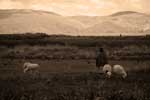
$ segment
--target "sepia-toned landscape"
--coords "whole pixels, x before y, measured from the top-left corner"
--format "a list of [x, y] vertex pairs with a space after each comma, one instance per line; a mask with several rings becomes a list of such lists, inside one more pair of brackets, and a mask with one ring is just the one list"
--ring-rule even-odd
[[150, 4], [150, 0], [0, 0], [0, 100], [150, 100], [150, 12], [149, 8]]

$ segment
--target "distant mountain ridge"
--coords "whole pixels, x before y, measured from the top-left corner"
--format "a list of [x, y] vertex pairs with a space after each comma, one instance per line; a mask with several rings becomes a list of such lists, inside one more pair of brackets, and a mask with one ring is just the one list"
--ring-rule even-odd
[[47, 13], [60, 16], [62, 15], [56, 13], [47, 11], [39, 10], [25, 9], [0, 9], [0, 14], [5, 13], [9, 13], [7, 14], [12, 13], [12, 14], [17, 13], [35, 13], [33, 12], [37, 13], [35, 12]]
[[55, 34], [74, 35], [117, 35], [121, 34], [130, 35], [150, 34], [150, 15], [149, 15], [142, 13], [131, 11], [124, 11], [115, 13], [109, 16], [62, 16], [56, 13], [52, 12], [35, 10], [31, 10], [27, 9], [27, 10], [22, 9], [16, 10], [18, 9], [13, 9], [9, 10], [0, 10], [0, 34], [15, 33], [24, 33], [29, 32], [33, 33], [40, 32], [50, 34]]
[[118, 16], [130, 14], [137, 14], [135, 13], [144, 14], [142, 13], [141, 13], [133, 11], [120, 11], [122, 12], [117, 12], [110, 15], [113, 16]]
[[69, 20], [62, 16], [58, 14], [51, 12], [42, 11], [30, 10], [0, 10], [0, 32], [1, 34], [14, 33], [24, 33], [29, 32], [33, 33], [40, 32], [44, 32], [50, 34], [69, 34], [73, 32], [73, 33], [77, 33], [78, 32], [78, 28], [82, 27], [81, 26], [73, 20]]

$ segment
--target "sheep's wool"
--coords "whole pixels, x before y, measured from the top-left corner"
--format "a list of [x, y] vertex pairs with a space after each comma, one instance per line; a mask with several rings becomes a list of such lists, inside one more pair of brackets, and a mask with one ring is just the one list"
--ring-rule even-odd
[[124, 78], [128, 75], [127, 74], [124, 68], [122, 67], [124, 66], [118, 65], [114, 65], [113, 68], [113, 73], [120, 75]]
[[111, 65], [107, 64], [105, 64], [103, 68], [103, 72], [106, 73], [108, 72], [112, 72], [112, 68]]

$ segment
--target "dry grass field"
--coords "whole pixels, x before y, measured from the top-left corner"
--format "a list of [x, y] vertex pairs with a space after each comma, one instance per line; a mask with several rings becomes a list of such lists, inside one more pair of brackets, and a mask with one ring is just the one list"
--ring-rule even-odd
[[15, 60], [5, 59], [6, 60], [1, 60], [0, 67], [0, 96], [1, 100], [149, 100], [150, 98], [150, 79], [149, 74], [150, 62], [148, 61], [144, 61], [140, 62], [127, 60], [128, 61], [110, 61], [111, 64], [116, 64], [116, 63], [124, 65], [126, 70], [127, 70], [128, 76], [128, 77], [124, 80], [117, 76], [112, 76], [112, 78], [108, 79], [101, 73], [97, 73], [95, 68], [95, 64], [94, 60], [45, 60], [25, 60], [33, 62], [38, 62], [41, 66], [40, 71], [40, 75], [35, 75], [37, 76], [26, 74], [24, 74], [22, 68], [23, 61], [19, 60]]
[[[0, 44], [0, 50], [1, 48], [0, 57], [0, 100], [150, 100], [150, 63], [149, 59], [150, 57], [149, 52], [150, 48], [149, 43], [149, 39], [142, 37], [119, 37], [80, 37], [76, 38], [72, 37], [58, 37], [58, 36], [42, 38], [39, 39], [34, 37], [29, 37], [23, 38], [15, 36], [7, 36], [1, 37]], [[123, 79], [118, 76], [113, 75], [109, 80], [101, 72], [96, 72], [95, 63], [95, 56], [96, 48], [102, 45], [102, 43], [109, 57], [109, 63], [112, 65], [116, 64], [120, 64], [124, 66], [128, 74], [127, 78]], [[23, 63], [28, 61], [40, 64], [39, 75], [24, 74], [22, 69]], [[138, 39], [141, 42], [137, 43]]]

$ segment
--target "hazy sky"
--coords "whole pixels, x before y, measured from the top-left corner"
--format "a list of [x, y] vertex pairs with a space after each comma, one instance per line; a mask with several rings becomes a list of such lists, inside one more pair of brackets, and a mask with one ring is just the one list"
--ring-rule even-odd
[[148, 13], [150, 13], [150, 0], [0, 0], [0, 9], [27, 9], [44, 10], [51, 11], [64, 15], [88, 15], [92, 16], [101, 15], [108, 15], [115, 12], [120, 11], [129, 11], [129, 10], [141, 12]]

